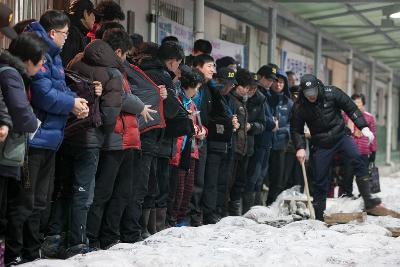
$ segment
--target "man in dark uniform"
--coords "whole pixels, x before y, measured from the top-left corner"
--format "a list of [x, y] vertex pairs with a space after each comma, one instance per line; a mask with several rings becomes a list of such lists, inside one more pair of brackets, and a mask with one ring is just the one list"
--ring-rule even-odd
[[300, 163], [304, 163], [306, 156], [306, 145], [304, 133], [304, 126], [306, 122], [311, 132], [311, 159], [313, 166], [313, 203], [315, 210], [317, 219], [323, 220], [323, 215], [326, 205], [327, 194], [329, 183], [328, 172], [333, 156], [338, 152], [342, 153], [351, 160], [355, 172], [357, 185], [365, 204], [365, 209], [369, 214], [376, 215], [383, 215], [382, 212], [387, 210], [381, 205], [381, 200], [372, 196], [370, 192], [369, 181], [370, 177], [367, 167], [363, 161], [359, 152], [354, 142], [350, 136], [345, 135], [345, 124], [341, 112], [343, 110], [361, 131], [364, 136], [368, 137], [370, 143], [373, 140], [374, 136], [370, 130], [361, 112], [350, 98], [343, 91], [336, 87], [332, 86], [324, 86], [321, 81], [311, 74], [306, 74], [301, 78], [299, 99], [295, 104], [292, 118], [291, 127], [292, 138], [297, 151], [296, 156]]

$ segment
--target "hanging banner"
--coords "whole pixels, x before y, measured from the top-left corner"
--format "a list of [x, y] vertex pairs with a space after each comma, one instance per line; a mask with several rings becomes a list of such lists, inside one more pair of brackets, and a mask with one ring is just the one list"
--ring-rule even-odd
[[177, 37], [180, 43], [183, 48], [186, 55], [190, 54], [192, 52], [193, 44], [193, 32], [191, 28], [184, 26], [164, 17], [160, 16], [159, 18], [158, 16], [158, 43], [160, 44], [163, 38], [167, 36], [172, 36], [170, 35]]
[[313, 74], [314, 72], [314, 63], [313, 59], [304, 56], [288, 51], [282, 51], [282, 59], [283, 67], [284, 71], [293, 71], [296, 75], [299, 78], [305, 74]]
[[216, 39], [211, 41], [212, 47], [212, 56], [213, 56], [215, 60], [225, 56], [229, 56], [234, 58], [242, 67], [245, 67], [245, 46], [243, 45], [230, 42], [218, 39]]

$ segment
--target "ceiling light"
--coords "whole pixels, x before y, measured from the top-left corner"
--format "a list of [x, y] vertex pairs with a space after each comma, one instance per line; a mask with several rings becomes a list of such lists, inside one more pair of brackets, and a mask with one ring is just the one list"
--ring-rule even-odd
[[400, 18], [400, 12], [395, 12], [397, 13], [393, 13], [388, 16], [391, 18], [397, 18], [395, 19]]

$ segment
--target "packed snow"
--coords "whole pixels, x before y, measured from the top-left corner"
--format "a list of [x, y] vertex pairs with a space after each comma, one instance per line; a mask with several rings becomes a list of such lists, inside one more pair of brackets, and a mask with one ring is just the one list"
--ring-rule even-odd
[[[152, 236], [143, 242], [132, 244], [119, 243], [108, 250], [94, 252], [84, 255], [79, 255], [67, 260], [39, 260], [22, 266], [44, 267], [48, 266], [65, 267], [85, 266], [90, 267], [111, 267], [146, 266], [153, 267], [160, 266], [165, 267], [172, 266], [209, 267], [248, 266], [343, 266], [400, 266], [400, 238], [394, 238], [388, 228], [400, 227], [400, 219], [389, 217], [376, 217], [368, 216], [366, 222], [337, 225], [329, 227], [322, 222], [311, 220], [301, 220], [301, 218], [309, 215], [302, 204], [302, 196], [292, 192], [294, 200], [283, 208], [277, 202], [270, 208], [260, 207], [254, 207], [243, 217], [229, 217], [222, 219], [219, 223], [195, 228], [191, 227], [169, 228]], [[400, 211], [400, 172], [390, 177], [381, 178], [381, 187], [382, 191], [379, 195], [387, 207]], [[334, 201], [330, 204], [331, 212], [337, 211], [333, 206], [344, 200], [345, 207], [337, 205], [344, 212], [351, 212], [361, 210], [362, 206], [362, 200], [343, 199]], [[272, 221], [281, 222], [273, 226]]]

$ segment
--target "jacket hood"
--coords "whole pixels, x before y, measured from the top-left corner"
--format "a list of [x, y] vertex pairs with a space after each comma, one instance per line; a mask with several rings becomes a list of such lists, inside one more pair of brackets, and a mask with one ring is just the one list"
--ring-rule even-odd
[[39, 22], [36, 21], [31, 23], [26, 27], [26, 31], [36, 33], [41, 39], [45, 41], [49, 48], [48, 50], [48, 54], [52, 57], [54, 57], [59, 54], [60, 54], [61, 50], [61, 49], [57, 47], [53, 40], [50, 38], [48, 34]]
[[71, 22], [71, 27], [76, 27], [85, 37], [89, 30], [83, 25], [81, 20], [75, 16], [71, 15], [69, 15], [69, 18]]
[[83, 53], [83, 60], [89, 64], [94, 65], [106, 67], [114, 67], [119, 69], [123, 69], [122, 62], [112, 49], [107, 43], [102, 40], [95, 40], [88, 45], [85, 49]]
[[[290, 90], [288, 84], [288, 79], [286, 74], [282, 69], [278, 69], [277, 72], [276, 76], [279, 78], [283, 78], [285, 82], [284, 88], [283, 91], [284, 95], [286, 95], [289, 99], [291, 95], [290, 93]], [[271, 92], [273, 91], [272, 89]]]
[[170, 75], [172, 80], [173, 79], [174, 79], [176, 75], [172, 72], [168, 70], [164, 63], [162, 63], [159, 59], [151, 58], [145, 58], [141, 63], [139, 67], [141, 69], [144, 71], [152, 70], [153, 69], [161, 71], [167, 71]]
[[5, 50], [1, 50], [3, 51], [0, 51], [0, 64], [5, 64], [10, 66], [14, 68], [21, 74], [22, 74], [26, 75], [26, 71], [24, 63], [17, 57], [12, 55], [12, 54]]

